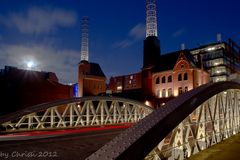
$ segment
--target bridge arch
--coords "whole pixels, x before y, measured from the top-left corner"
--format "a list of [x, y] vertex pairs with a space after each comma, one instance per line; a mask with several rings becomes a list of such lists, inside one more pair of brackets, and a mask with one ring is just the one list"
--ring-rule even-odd
[[[199, 87], [180, 96], [169, 102], [164, 106], [154, 111], [145, 118], [133, 126], [122, 133], [86, 159], [92, 160], [97, 159], [105, 160], [103, 159], [143, 159], [144, 157], [147, 159], [183, 159], [220, 141], [240, 131], [240, 85], [238, 82], [231, 81], [227, 82], [210, 83]], [[167, 145], [163, 146], [165, 142]], [[196, 118], [195, 124], [193, 123]], [[163, 152], [164, 148], [166, 152]]]
[[83, 127], [104, 125], [115, 124], [134, 123], [145, 117], [147, 115], [152, 112], [152, 108], [149, 107], [139, 102], [127, 99], [115, 97], [110, 97], [98, 96], [100, 97], [95, 97], [75, 98], [71, 99], [63, 100], [37, 105], [2, 117], [0, 117], [0, 133], [11, 132], [37, 130], [56, 129], [78, 127]]

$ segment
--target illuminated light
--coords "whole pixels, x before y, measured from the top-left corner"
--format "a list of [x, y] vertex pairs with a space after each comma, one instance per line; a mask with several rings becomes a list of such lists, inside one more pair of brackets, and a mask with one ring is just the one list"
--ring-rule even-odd
[[34, 65], [35, 64], [31, 61], [28, 61], [30, 62], [27, 62], [27, 66], [30, 70]]
[[206, 49], [209, 51], [215, 50], [215, 47], [211, 47], [211, 48]]
[[222, 93], [227, 94], [227, 92], [225, 91]]
[[145, 105], [150, 106], [150, 102], [146, 100], [145, 103]]
[[164, 106], [165, 104], [166, 103], [162, 103], [161, 106]]
[[118, 90], [122, 90], [122, 86], [118, 86], [117, 89]]

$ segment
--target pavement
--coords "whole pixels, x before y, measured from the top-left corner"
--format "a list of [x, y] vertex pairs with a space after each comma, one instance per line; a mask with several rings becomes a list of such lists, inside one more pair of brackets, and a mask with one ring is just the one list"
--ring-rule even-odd
[[240, 134], [237, 134], [215, 145], [214, 145], [207, 149], [200, 152], [195, 155], [191, 156], [188, 160], [240, 160]]

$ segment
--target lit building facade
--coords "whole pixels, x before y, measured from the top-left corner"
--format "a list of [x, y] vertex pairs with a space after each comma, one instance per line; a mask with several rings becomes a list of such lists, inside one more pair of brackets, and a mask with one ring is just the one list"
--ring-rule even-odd
[[[153, 73], [152, 78], [152, 92], [154, 97], [159, 98], [165, 99], [166, 101], [181, 94], [199, 86], [203, 84], [205, 84], [209, 82], [209, 74], [205, 71], [200, 68], [195, 63], [193, 59], [188, 51], [180, 51], [178, 52], [170, 53], [166, 55], [161, 56], [161, 61], [164, 62], [165, 60], [165, 67], [163, 71], [160, 67], [158, 72]], [[174, 62], [174, 57], [178, 57], [175, 63]], [[171, 59], [173, 60], [168, 60]]]
[[119, 93], [126, 92], [132, 90], [138, 90], [142, 88], [141, 80], [142, 82], [141, 76], [141, 72], [137, 73], [135, 73], [128, 75], [113, 77], [110, 78], [109, 87], [111, 89], [112, 93]]
[[236, 43], [231, 40], [227, 41], [229, 42], [224, 42], [214, 43], [199, 47], [199, 48], [192, 49], [190, 52], [194, 55], [195, 59], [199, 61], [202, 61], [203, 67], [209, 72], [211, 79], [212, 82], [224, 81], [229, 80], [230, 76], [233, 74], [239, 74], [240, 72], [240, 49], [238, 45]]
[[85, 61], [81, 61], [79, 65], [78, 76], [78, 95], [79, 97], [88, 96], [95, 96], [106, 93], [106, 78], [101, 68], [98, 63], [93, 63]]

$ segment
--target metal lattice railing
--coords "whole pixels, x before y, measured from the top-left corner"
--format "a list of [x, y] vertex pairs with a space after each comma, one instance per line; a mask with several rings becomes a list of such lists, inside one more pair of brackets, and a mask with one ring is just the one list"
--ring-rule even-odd
[[43, 105], [37, 107], [37, 111], [32, 112], [30, 110], [26, 111], [31, 113], [15, 118], [13, 118], [9, 121], [1, 123], [1, 132], [12, 132], [27, 130], [33, 130], [50, 129], [59, 128], [76, 127], [95, 126], [112, 124], [131, 123], [136, 123], [147, 115], [152, 112], [152, 109], [143, 104], [133, 101], [125, 99], [120, 98], [106, 97], [93, 97], [89, 98], [79, 98], [73, 101], [64, 101], [64, 102], [51, 105], [47, 104]]
[[149, 155], [144, 158], [147, 160], [155, 160], [166, 159], [173, 160], [177, 159], [182, 160], [223, 140], [237, 133], [239, 133], [240, 129], [240, 90], [234, 89], [236, 90], [231, 89], [220, 93], [212, 97], [202, 104], [196, 109], [186, 118], [165, 138], [160, 142], [157, 146]]

